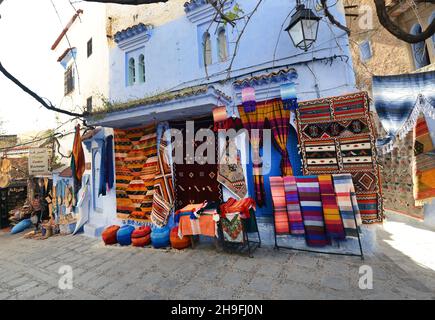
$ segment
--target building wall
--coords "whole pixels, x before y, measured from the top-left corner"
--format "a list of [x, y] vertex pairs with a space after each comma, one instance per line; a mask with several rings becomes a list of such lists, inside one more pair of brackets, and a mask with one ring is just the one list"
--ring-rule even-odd
[[[331, 94], [354, 90], [354, 78], [351, 59], [334, 60], [331, 65], [309, 62], [314, 58], [322, 58], [338, 55], [350, 56], [347, 38], [340, 29], [333, 29], [332, 35], [327, 23], [321, 21], [318, 40], [312, 51], [306, 53], [294, 47], [287, 33], [283, 30], [289, 22], [283, 23], [294, 5], [286, 0], [276, 0], [274, 1], [264, 1], [250, 22], [240, 42], [238, 52], [233, 63], [231, 76], [246, 76], [259, 71], [266, 72], [267, 68], [289, 65], [293, 65], [304, 79], [298, 82], [298, 90], [301, 94], [301, 99], [317, 98], [315, 84], [319, 85], [321, 90], [327, 90]], [[228, 78], [226, 70], [230, 64], [230, 59], [221, 63], [217, 63], [217, 43], [216, 24], [212, 23], [209, 29], [211, 33], [214, 62], [206, 71], [201, 61], [202, 50], [199, 38], [209, 25], [211, 21], [191, 22], [186, 15], [182, 16], [162, 25], [156, 25], [152, 31], [150, 40], [144, 44], [146, 71], [146, 83], [126, 87], [126, 52], [116, 46], [110, 51], [110, 100], [115, 103], [138, 99], [164, 92], [200, 84], [209, 83]], [[236, 28], [226, 25], [230, 57], [234, 51], [238, 33], [242, 28], [240, 22]], [[253, 1], [239, 0], [237, 2], [246, 13], [250, 12], [255, 4]], [[333, 9], [335, 14], [343, 20], [341, 1]], [[233, 96], [231, 83], [227, 83], [222, 89], [230, 96]], [[113, 29], [114, 33], [130, 25], [119, 25], [119, 29]], [[135, 23], [148, 23], [148, 19], [142, 20], [138, 19]], [[309, 67], [316, 74], [317, 82], [313, 77]], [[334, 69], [334, 77], [329, 71]]]
[[[415, 66], [411, 51], [411, 45], [400, 40], [391, 34], [380, 24], [376, 14], [375, 6], [373, 0], [344, 0], [345, 5], [358, 5], [358, 9], [349, 10], [349, 12], [360, 14], [358, 18], [351, 17], [347, 17], [347, 24], [351, 30], [350, 43], [356, 77], [357, 87], [362, 90], [366, 90], [371, 93], [373, 75], [390, 75], [408, 73], [415, 70]], [[414, 24], [418, 21], [414, 10], [409, 10], [395, 18], [395, 22], [405, 31], [409, 32]], [[418, 4], [418, 13], [424, 29], [428, 26], [432, 13], [435, 12], [435, 5], [427, 4]], [[370, 41], [373, 57], [366, 61], [361, 58], [359, 45], [365, 41]], [[434, 40], [432, 37], [426, 41], [432, 63], [435, 61]]]

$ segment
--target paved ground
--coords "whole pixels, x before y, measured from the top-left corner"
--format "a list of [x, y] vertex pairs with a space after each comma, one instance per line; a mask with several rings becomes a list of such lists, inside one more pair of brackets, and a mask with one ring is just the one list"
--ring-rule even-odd
[[[203, 246], [194, 250], [181, 251], [111, 247], [105, 247], [100, 241], [80, 236], [56, 237], [45, 240], [30, 240], [0, 232], [0, 299], [182, 299], [398, 299], [435, 299], [435, 266], [428, 256], [434, 258], [434, 232], [416, 228], [418, 236], [412, 235], [420, 253], [413, 257], [416, 247], [411, 245], [398, 226], [409, 227], [393, 221], [377, 233], [378, 252], [368, 256], [364, 262], [354, 257], [329, 256], [305, 253], [277, 252], [269, 248], [263, 248], [257, 251], [254, 259], [241, 256], [218, 253], [210, 246]], [[374, 273], [373, 290], [363, 290], [359, 288], [359, 269], [362, 264], [372, 266]], [[65, 264], [73, 268], [73, 290], [59, 290], [59, 268]]]

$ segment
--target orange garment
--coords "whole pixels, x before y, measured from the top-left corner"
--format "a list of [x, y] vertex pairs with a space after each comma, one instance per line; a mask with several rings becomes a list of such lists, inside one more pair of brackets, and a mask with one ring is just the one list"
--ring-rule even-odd
[[80, 131], [80, 125], [78, 124], [75, 129], [75, 134], [72, 153], [73, 157], [72, 161], [74, 161], [74, 170], [73, 174], [79, 183], [81, 184], [82, 179], [85, 169], [85, 159], [81, 140]]
[[245, 198], [239, 201], [233, 198], [230, 198], [226, 203], [222, 204], [220, 208], [221, 210], [221, 215], [225, 218], [227, 213], [240, 213], [243, 219], [248, 219], [250, 216], [250, 209], [256, 209], [256, 205], [255, 201], [251, 198]]

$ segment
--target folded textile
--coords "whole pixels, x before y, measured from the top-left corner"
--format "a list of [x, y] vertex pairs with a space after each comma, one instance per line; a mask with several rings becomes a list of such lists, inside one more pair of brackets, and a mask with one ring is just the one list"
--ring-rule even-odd
[[290, 225], [290, 233], [293, 235], [302, 235], [305, 233], [303, 220], [300, 206], [298, 192], [297, 188], [296, 179], [294, 176], [285, 176], [283, 179], [284, 184], [285, 198], [286, 203], [288, 220]]
[[290, 226], [288, 217], [287, 212], [286, 201], [284, 187], [284, 179], [281, 177], [270, 177], [270, 181], [271, 191], [274, 208], [274, 215], [275, 231], [277, 235], [285, 235], [290, 234]]
[[343, 225], [345, 229], [346, 236], [357, 237], [358, 235], [358, 226], [362, 223], [359, 209], [352, 180], [352, 176], [349, 174], [338, 174], [333, 176], [334, 189], [336, 194], [338, 207], [342, 218]]
[[250, 209], [256, 209], [256, 204], [254, 199], [250, 198], [245, 198], [238, 201], [233, 198], [229, 198], [228, 201], [220, 206], [221, 214], [222, 217], [226, 217], [227, 212], [228, 213], [240, 213], [242, 218], [242, 219], [249, 218], [250, 216]]
[[221, 222], [224, 239], [226, 241], [230, 242], [243, 243], [244, 241], [243, 228], [243, 224], [239, 213], [228, 213], [225, 218], [221, 218]]
[[346, 237], [342, 219], [340, 213], [337, 202], [333, 181], [331, 175], [322, 175], [318, 177], [319, 183], [324, 217], [326, 230], [328, 237], [332, 239], [342, 240]]
[[305, 238], [308, 246], [325, 246], [331, 243], [330, 242], [326, 235], [322, 206], [320, 195], [320, 188], [317, 176], [307, 176], [303, 177], [296, 177], [296, 179], [302, 214], [303, 215], [305, 230]]

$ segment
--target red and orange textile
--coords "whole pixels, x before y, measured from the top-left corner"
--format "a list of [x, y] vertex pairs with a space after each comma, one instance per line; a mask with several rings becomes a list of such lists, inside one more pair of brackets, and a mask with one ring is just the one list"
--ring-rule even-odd
[[370, 114], [368, 96], [366, 92], [362, 92], [343, 96], [318, 99], [309, 101], [299, 102], [299, 107], [296, 111], [299, 141], [303, 163], [303, 175], [317, 175], [350, 173], [355, 187], [362, 219], [366, 224], [382, 222], [383, 216], [383, 206], [380, 173], [378, 162], [375, 135], [372, 118]]
[[114, 130], [115, 150], [116, 185], [117, 203], [117, 216], [121, 219], [132, 222], [137, 222], [142, 224], [151, 222], [150, 216], [152, 211], [155, 180], [158, 166], [156, 127], [153, 125], [145, 127], [125, 130], [117, 129]]
[[431, 202], [435, 196], [435, 148], [424, 116], [421, 116], [417, 121], [414, 131], [414, 150], [415, 156], [413, 169], [414, 191], [414, 196], [416, 205], [420, 206]]
[[75, 128], [75, 133], [72, 152], [71, 157], [71, 166], [74, 183], [74, 192], [76, 197], [81, 187], [82, 183], [82, 179], [85, 169], [85, 160], [80, 133], [80, 125], [78, 124]]
[[240, 213], [242, 218], [242, 219], [246, 219], [250, 218], [250, 210], [252, 209], [256, 210], [256, 205], [254, 200], [251, 198], [245, 198], [241, 200], [237, 201], [237, 200], [233, 198], [229, 198], [228, 201], [220, 206], [220, 212], [222, 217], [226, 217], [227, 212], [228, 213]]
[[[217, 214], [217, 210], [210, 210], [207, 202], [200, 204], [192, 204], [185, 207], [181, 209], [176, 212], [176, 221], [179, 221], [179, 230], [178, 228], [179, 237], [188, 236], [201, 235], [211, 237], [217, 237], [217, 230], [216, 223], [218, 219], [216, 219]], [[197, 212], [201, 211], [201, 213]]]
[[[287, 149], [287, 138], [289, 133], [290, 111], [284, 110], [281, 98], [258, 103], [255, 110], [251, 112], [246, 112], [243, 106], [238, 107], [239, 113], [244, 127], [249, 131], [251, 146], [253, 150], [254, 157], [253, 162], [253, 168], [255, 192], [255, 199], [259, 207], [263, 207], [265, 199], [263, 174], [261, 158], [259, 158], [260, 153], [263, 143], [262, 139], [263, 135], [263, 130], [267, 124], [271, 129], [276, 147], [282, 156], [281, 165], [282, 176], [293, 175], [293, 172]], [[257, 129], [259, 134], [254, 134]]]
[[270, 181], [271, 191], [274, 208], [274, 215], [275, 231], [277, 235], [285, 235], [290, 234], [290, 227], [287, 212], [285, 193], [284, 186], [284, 179], [281, 177], [270, 177]]
[[342, 220], [338, 206], [333, 182], [331, 175], [322, 175], [318, 177], [319, 182], [324, 218], [327, 235], [330, 239], [344, 240], [346, 236]]

